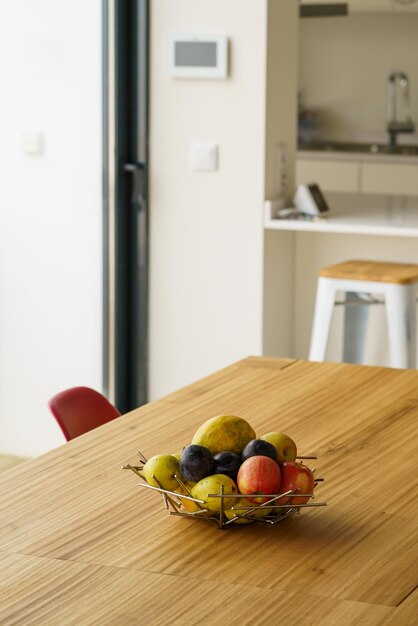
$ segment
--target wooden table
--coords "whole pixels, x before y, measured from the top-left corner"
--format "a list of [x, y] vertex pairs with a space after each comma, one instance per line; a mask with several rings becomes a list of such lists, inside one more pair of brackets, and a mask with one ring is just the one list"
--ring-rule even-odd
[[[0, 485], [0, 624], [85, 625], [246, 624], [416, 624], [417, 508], [412, 496], [416, 480], [416, 445], [418, 406], [418, 375], [417, 371], [251, 357], [170, 395], [130, 413], [47, 454], [2, 474]], [[316, 467], [326, 481], [317, 488], [317, 499], [328, 501], [327, 508], [312, 508], [272, 526], [257, 523], [223, 530], [208, 522], [171, 516], [163, 509], [160, 494], [136, 486], [140, 479], [120, 466], [135, 461], [137, 448], [145, 454], [174, 453], [189, 443], [196, 428], [206, 419], [222, 413], [238, 414], [248, 420], [259, 434], [271, 430], [286, 432], [297, 441], [301, 453], [317, 453]]]

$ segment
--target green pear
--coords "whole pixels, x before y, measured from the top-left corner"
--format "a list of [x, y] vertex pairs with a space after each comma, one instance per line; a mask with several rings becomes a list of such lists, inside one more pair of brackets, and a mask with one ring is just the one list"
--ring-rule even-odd
[[[239, 524], [247, 524], [253, 522], [257, 518], [261, 518], [271, 513], [271, 509], [267, 507], [256, 506], [251, 502], [245, 498], [239, 498], [236, 502], [231, 509], [225, 510], [225, 515], [228, 519], [232, 519], [236, 517], [234, 523]], [[253, 507], [255, 511], [248, 508], [241, 508], [239, 507]], [[248, 517], [237, 517], [242, 515], [246, 515]]]
[[278, 462], [282, 463], [285, 461], [295, 461], [297, 454], [297, 447], [295, 443], [288, 435], [281, 433], [274, 432], [270, 432], [259, 437], [259, 438], [272, 444], [276, 448], [278, 456]]
[[[204, 501], [203, 506], [213, 512], [219, 512], [221, 507], [221, 498], [217, 497], [211, 497], [211, 494], [221, 494], [221, 486], [223, 486], [225, 496], [238, 493], [238, 489], [234, 481], [229, 477], [223, 474], [216, 474], [204, 478], [195, 484], [191, 491], [192, 497]], [[224, 509], [230, 509], [238, 498], [233, 498], [223, 497], [223, 505]]]
[[175, 456], [171, 455], [155, 455], [147, 461], [143, 468], [143, 472], [148, 484], [168, 490], [173, 491], [179, 488], [179, 484], [175, 478], [175, 474], [180, 475], [179, 462]]

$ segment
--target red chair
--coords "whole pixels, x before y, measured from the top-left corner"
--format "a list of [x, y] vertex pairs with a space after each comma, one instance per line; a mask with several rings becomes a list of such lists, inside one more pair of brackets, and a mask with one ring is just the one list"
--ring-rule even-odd
[[59, 425], [67, 441], [68, 441], [120, 416], [121, 414], [102, 394], [90, 388], [79, 386], [62, 391], [51, 398], [48, 403], [48, 407]]

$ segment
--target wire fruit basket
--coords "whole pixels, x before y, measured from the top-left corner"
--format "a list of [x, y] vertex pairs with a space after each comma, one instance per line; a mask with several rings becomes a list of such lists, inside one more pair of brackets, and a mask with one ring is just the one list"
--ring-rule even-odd
[[[257, 494], [256, 497], [263, 502], [257, 503], [247, 500], [252, 497], [241, 493], [234, 494], [226, 493], [222, 484], [218, 493], [210, 493], [206, 495], [213, 501], [220, 503], [210, 508], [205, 507], [206, 500], [196, 498], [192, 496], [190, 490], [179, 475], [175, 474], [174, 477], [178, 484], [178, 491], [171, 491], [163, 488], [155, 476], [152, 476], [158, 486], [149, 485], [142, 472], [143, 467], [147, 460], [142, 453], [138, 450], [139, 465], [125, 464], [121, 469], [128, 469], [141, 478], [140, 486], [154, 491], [160, 494], [165, 508], [171, 515], [203, 520], [216, 523], [220, 529], [252, 522], [274, 525], [290, 516], [300, 513], [302, 508], [323, 507], [328, 505], [324, 502], [313, 502], [314, 492], [308, 494], [302, 493], [298, 489], [274, 494]], [[314, 489], [325, 479], [314, 477]], [[297, 460], [316, 459], [316, 456], [298, 456]], [[231, 500], [236, 500], [237, 504], [231, 506]], [[247, 503], [242, 505], [241, 499], [246, 499]], [[302, 504], [295, 501], [299, 498], [303, 500]], [[315, 467], [310, 470], [315, 474]]]

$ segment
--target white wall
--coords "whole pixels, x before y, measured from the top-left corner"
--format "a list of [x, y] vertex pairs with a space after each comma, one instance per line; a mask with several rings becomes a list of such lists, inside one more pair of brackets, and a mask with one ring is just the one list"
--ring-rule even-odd
[[[263, 352], [263, 199], [272, 182], [265, 170], [274, 141], [293, 138], [285, 123], [270, 125], [270, 141], [266, 143], [266, 52], [268, 8], [272, 0], [169, 0], [153, 0], [151, 7], [151, 292], [150, 313], [151, 397], [157, 397], [246, 355]], [[101, 388], [101, 185], [100, 0], [68, 2], [47, 0], [17, 0], [0, 4], [0, 139], [0, 452], [27, 456], [40, 454], [64, 441], [45, 404], [56, 391], [79, 383]], [[231, 39], [230, 76], [226, 81], [173, 80], [168, 74], [166, 39], [171, 32], [226, 33]], [[189, 168], [189, 149], [191, 141], [213, 141], [219, 145], [219, 168], [213, 173], [196, 172]], [[39, 156], [23, 155], [19, 141], [23, 130], [40, 130], [45, 136], [45, 152]], [[292, 2], [285, 5], [286, 16], [291, 11], [294, 25], [296, 9]], [[294, 98], [294, 89], [290, 82], [282, 92]]]
[[[151, 178], [150, 199], [151, 211], [150, 396], [154, 398], [249, 354], [259, 354], [261, 349], [262, 286], [262, 203], [264, 184], [264, 130], [266, 3], [252, 0], [170, 0], [154, 0], [151, 5]], [[224, 34], [230, 38], [230, 74], [227, 80], [172, 79], [168, 74], [167, 39], [171, 33]], [[189, 165], [189, 148], [192, 141], [215, 142], [219, 147], [219, 168], [213, 172], [193, 171]]]
[[[150, 395], [153, 399], [250, 354], [262, 354], [268, 318], [263, 317], [264, 272], [276, 273], [275, 254], [268, 254], [264, 266], [263, 203], [265, 195], [274, 192], [274, 146], [283, 140], [288, 143], [289, 186], [294, 181], [291, 170], [296, 132], [297, 36], [297, 3], [279, 3], [268, 0], [153, 0], [151, 7], [151, 70], [150, 195], [151, 219]], [[230, 40], [230, 73], [227, 80], [173, 79], [168, 73], [167, 44], [169, 34], [225, 34]], [[219, 168], [212, 172], [193, 171], [189, 164], [189, 146], [194, 141], [213, 142], [219, 146]]]
[[[386, 99], [387, 77], [392, 70], [399, 69], [408, 72], [411, 83], [411, 114], [418, 128], [418, 13], [405, 15], [382, 14], [368, 15], [354, 15], [342, 18], [301, 19], [300, 44], [300, 72], [299, 83], [306, 106], [317, 112], [322, 135], [328, 138], [350, 139], [364, 136], [366, 140], [386, 140]], [[413, 140], [418, 142], [418, 133]]]
[[[0, 391], [0, 452], [25, 456], [37, 455], [63, 442], [63, 437], [46, 407], [48, 398], [65, 387], [80, 384], [101, 388], [101, 15], [100, 0], [15, 0], [0, 3]], [[27, 130], [39, 130], [45, 135], [45, 149], [41, 156], [28, 156], [21, 151], [21, 132]]]

